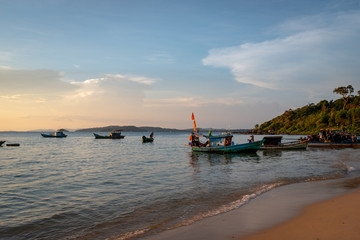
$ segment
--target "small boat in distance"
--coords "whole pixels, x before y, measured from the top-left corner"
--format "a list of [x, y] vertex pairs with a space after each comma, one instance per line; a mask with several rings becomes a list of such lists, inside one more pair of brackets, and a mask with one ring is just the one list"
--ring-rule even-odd
[[94, 133], [93, 133], [95, 137], [95, 139], [123, 139], [125, 136], [121, 134], [122, 130], [118, 129], [120, 130], [114, 130], [108, 135], [101, 135]]
[[21, 145], [18, 143], [9, 143], [11, 144], [6, 144], [6, 146], [9, 146], [16, 147]]
[[149, 142], [153, 142], [154, 140], [153, 136], [154, 134], [152, 131], [149, 137], [149, 138], [145, 136], [142, 136], [142, 142], [145, 143]]
[[0, 141], [0, 146], [1, 148], [2, 144], [6, 142], [7, 141]]
[[306, 149], [308, 145], [308, 141], [306, 140], [301, 140], [283, 143], [281, 143], [282, 137], [283, 136], [266, 136], [262, 139], [264, 139], [264, 142], [260, 149], [261, 150], [304, 150]]
[[60, 129], [58, 130], [53, 134], [52, 133], [44, 134], [46, 133], [41, 133], [42, 136], [46, 138], [64, 138], [68, 136], [62, 132], [64, 131], [61, 129]]

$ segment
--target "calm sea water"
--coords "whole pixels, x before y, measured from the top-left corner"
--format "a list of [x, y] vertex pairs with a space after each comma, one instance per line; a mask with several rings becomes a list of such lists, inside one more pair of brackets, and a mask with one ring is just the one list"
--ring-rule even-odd
[[[91, 133], [69, 133], [68, 137], [63, 139], [50, 139], [41, 137], [39, 133], [0, 133], [0, 138], [10, 143], [21, 143], [20, 147], [10, 147], [4, 146], [0, 148], [0, 239], [120, 239], [139, 238], [157, 233], [163, 230], [193, 223], [194, 221], [239, 207], [251, 199], [277, 186], [305, 181], [345, 177], [351, 175], [360, 175], [360, 149], [310, 149], [303, 151], [264, 152], [259, 151], [255, 154], [238, 154], [224, 155], [201, 153], [194, 154], [185, 145], [188, 141], [189, 134], [175, 133], [155, 133], [155, 143], [141, 143], [141, 136], [149, 133], [125, 133], [126, 137], [120, 140], [95, 139]], [[249, 135], [234, 135], [234, 143], [242, 143], [247, 141]], [[284, 136], [285, 140], [295, 139], [299, 136]], [[255, 140], [260, 140], [263, 136], [255, 136]]]

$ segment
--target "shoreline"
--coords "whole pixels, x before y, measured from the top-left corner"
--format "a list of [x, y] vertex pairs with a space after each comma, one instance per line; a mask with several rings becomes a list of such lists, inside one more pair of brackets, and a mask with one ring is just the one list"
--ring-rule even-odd
[[244, 240], [259, 240], [266, 239], [270, 240], [283, 239], [291, 239], [295, 240], [310, 239], [336, 239], [350, 240], [358, 238], [360, 234], [360, 188], [354, 192], [343, 195], [335, 198], [310, 205], [305, 208], [300, 215], [284, 223], [279, 225], [248, 236], [240, 239]]
[[[348, 177], [339, 179], [299, 183], [282, 186], [269, 191], [259, 196], [243, 206], [237, 209], [211, 217], [203, 219], [191, 225], [169, 230], [150, 236], [144, 237], [138, 239], [155, 240], [163, 240], [167, 239], [178, 240], [189, 240], [206, 239], [210, 240], [231, 239], [242, 239], [246, 240], [269, 239], [263, 235], [257, 236], [273, 229], [273, 228], [280, 227], [299, 217], [304, 210], [316, 204], [322, 205], [324, 201], [332, 201], [337, 198], [350, 195], [360, 190], [360, 177]], [[275, 232], [275, 239], [281, 239]]]

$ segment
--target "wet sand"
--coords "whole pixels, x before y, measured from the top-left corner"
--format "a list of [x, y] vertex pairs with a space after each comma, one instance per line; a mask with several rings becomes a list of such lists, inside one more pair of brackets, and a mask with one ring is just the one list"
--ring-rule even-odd
[[[200, 239], [215, 240], [238, 239], [297, 239], [293, 236], [279, 235], [281, 233], [293, 232], [296, 229], [304, 234], [299, 239], [317, 239], [312, 237], [310, 229], [314, 232], [325, 232], [321, 229], [325, 228], [328, 231], [338, 231], [341, 235], [345, 231], [359, 236], [360, 223], [359, 216], [360, 203], [359, 198], [360, 192], [359, 179], [338, 179], [316, 182], [311, 182], [294, 184], [280, 187], [263, 194], [252, 200], [247, 204], [235, 210], [212, 217], [206, 218], [191, 225], [170, 230], [142, 239], [163, 240], [167, 239], [178, 240], [196, 240]], [[298, 222], [293, 223], [300, 214], [303, 222], [314, 221], [312, 222], [321, 221], [323, 225], [327, 222], [314, 217], [321, 215], [325, 218], [335, 218], [334, 222], [344, 224], [349, 228], [343, 229], [337, 226], [327, 225], [315, 226], [313, 223], [306, 226], [297, 227]], [[314, 216], [301, 215], [306, 207], [316, 203], [318, 203], [306, 209], [305, 213], [314, 212]], [[329, 202], [333, 204], [325, 207], [325, 210], [321, 208], [321, 212], [316, 212], [318, 207]], [[333, 213], [335, 212], [340, 215], [334, 215], [324, 216], [325, 213]], [[318, 235], [319, 239], [329, 239], [331, 238], [321, 237], [326, 235]], [[284, 230], [290, 223], [292, 226], [289, 230]], [[348, 205], [347, 209], [343, 211], [342, 205]], [[342, 237], [334, 239], [355, 239]], [[353, 228], [353, 224], [358, 225]]]
[[346, 195], [312, 205], [305, 209], [302, 214], [285, 223], [270, 229], [261, 232], [248, 237], [242, 238], [245, 240], [256, 240], [269, 239], [267, 240], [284, 239], [302, 240], [305, 239], [320, 239], [335, 240], [339, 239], [346, 240], [360, 239], [360, 190], [358, 190], [354, 193], [346, 194]]

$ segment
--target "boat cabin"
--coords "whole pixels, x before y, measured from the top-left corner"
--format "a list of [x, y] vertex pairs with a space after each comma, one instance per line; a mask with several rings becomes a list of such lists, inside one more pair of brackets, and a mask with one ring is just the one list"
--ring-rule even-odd
[[205, 144], [205, 146], [211, 147], [224, 146], [230, 146], [232, 145], [232, 141], [233, 135], [229, 134], [222, 134], [224, 135], [210, 136], [205, 136], [208, 140]]
[[55, 132], [54, 136], [59, 137], [67, 136], [62, 132], [64, 131], [58, 131], [56, 132]]
[[263, 144], [264, 146], [269, 145], [281, 145], [282, 136], [266, 136], [262, 139], [264, 139], [264, 143]]
[[110, 136], [113, 137], [118, 137], [123, 136], [121, 134], [122, 130], [118, 129], [120, 130], [115, 130], [110, 133]]

